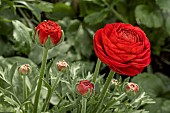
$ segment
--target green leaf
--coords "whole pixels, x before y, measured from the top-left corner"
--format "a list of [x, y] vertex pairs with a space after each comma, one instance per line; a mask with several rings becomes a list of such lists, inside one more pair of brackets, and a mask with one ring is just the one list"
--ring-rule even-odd
[[43, 48], [42, 47], [35, 44], [33, 44], [32, 51], [29, 53], [28, 58], [30, 59], [37, 64], [40, 64], [42, 60], [43, 52]]
[[28, 53], [30, 50], [32, 42], [32, 38], [31, 35], [32, 29], [29, 28], [19, 21], [17, 20], [13, 20], [12, 23], [14, 27], [13, 34], [13, 36], [16, 42], [15, 43], [16, 48], [19, 52], [20, 51], [25, 54], [29, 54]]
[[5, 75], [6, 81], [7, 79], [12, 86], [12, 80], [14, 75], [17, 68], [17, 63], [14, 63], [11, 68], [9, 72], [10, 73], [8, 73]]
[[170, 36], [170, 17], [169, 15], [166, 19], [165, 17], [165, 26], [166, 30]]
[[35, 2], [33, 3], [32, 1], [32, 3], [28, 1], [21, 1], [17, 0], [19, 1], [15, 1], [13, 2], [18, 3], [24, 5], [22, 6], [30, 10], [40, 23], [41, 21], [41, 12], [51, 12], [53, 7], [52, 3], [47, 2], [43, 1], [39, 2]]
[[51, 87], [44, 79], [43, 81], [44, 85], [48, 90], [48, 92], [51, 92]]
[[[161, 98], [157, 98], [155, 99], [156, 103], [155, 104], [151, 104], [144, 106], [144, 109], [149, 111], [149, 113], [159, 113], [160, 110], [161, 112], [161, 107], [163, 103], [163, 99]], [[164, 113], [163, 111], [162, 113]]]
[[80, 52], [81, 53], [86, 57], [90, 57], [91, 53], [92, 55], [92, 49], [93, 51], [91, 41], [92, 41], [89, 36], [87, 32], [83, 27], [84, 26], [80, 25], [78, 31], [77, 32], [76, 39], [75, 37], [76, 41], [75, 39], [76, 50]]
[[161, 108], [164, 112], [165, 113], [170, 113], [170, 105], [169, 107], [170, 103], [170, 100], [165, 100], [163, 103], [162, 107]]
[[38, 3], [31, 3], [27, 4], [32, 8], [30, 9], [35, 16], [39, 21], [40, 23], [41, 21], [41, 12], [52, 12], [53, 5], [52, 4], [52, 3], [42, 1], [37, 4]]
[[138, 24], [142, 24], [145, 25], [150, 28], [152, 27], [157, 28], [162, 26], [163, 24], [163, 18], [160, 11], [159, 10], [155, 10], [151, 9], [148, 5], [138, 5], [135, 9], [135, 14], [136, 20]]
[[68, 51], [71, 46], [69, 43], [63, 42], [61, 43], [57, 46], [56, 46], [53, 48], [49, 50], [48, 55], [48, 59], [58, 56], [62, 54], [65, 54], [67, 51], [68, 53]]
[[7, 96], [4, 97], [4, 101], [5, 101], [14, 106], [19, 107], [20, 106], [14, 99]]
[[95, 12], [88, 15], [84, 18], [84, 21], [89, 24], [92, 25], [98, 24], [99, 23], [103, 21], [108, 15], [108, 11], [106, 10], [102, 10], [99, 12]]
[[52, 12], [53, 6], [53, 4], [48, 2], [42, 1], [41, 1], [37, 4], [33, 4], [34, 6], [34, 10], [35, 8], [40, 10], [42, 12]]
[[60, 102], [60, 98], [53, 94], [50, 100], [50, 103], [54, 105], [56, 105]]
[[[4, 95], [8, 95], [13, 96], [19, 105], [22, 103], [20, 101], [15, 94], [10, 91], [7, 90], [0, 87], [0, 90]], [[11, 98], [12, 98], [12, 97], [11, 96]]]
[[132, 82], [136, 83], [140, 86], [152, 97], [156, 97], [160, 95], [164, 92], [164, 86], [160, 78], [159, 79], [156, 75], [149, 73], [141, 73], [143, 74], [139, 74], [132, 79]]
[[[3, 38], [0, 38], [0, 48], [1, 48], [1, 51], [0, 51], [0, 56], [4, 56], [5, 58], [6, 56], [13, 56], [14, 55], [14, 48], [13, 45], [9, 41], [6, 41], [6, 37]], [[0, 31], [2, 31], [0, 27]], [[2, 29], [4, 29], [3, 27]], [[1, 23], [0, 23], [1, 26]], [[5, 33], [8, 34], [8, 33]], [[6, 28], [5, 28], [6, 29]], [[4, 30], [3, 30], [4, 31]]]
[[162, 9], [166, 11], [170, 11], [170, 0], [155, 0], [157, 5]]
[[71, 20], [67, 26], [66, 33], [67, 37], [69, 33], [70, 34], [75, 35], [76, 34], [75, 30], [76, 32], [79, 27], [81, 23], [78, 19], [73, 19], [75, 20]]
[[47, 18], [51, 19], [52, 20], [57, 20], [61, 19], [65, 17], [73, 17], [75, 15], [73, 10], [70, 6], [63, 3], [57, 3], [53, 5], [53, 8], [51, 13], [46, 13]]
[[32, 32], [32, 29], [29, 28], [21, 22], [17, 20], [13, 20], [12, 23], [14, 27], [14, 30], [13, 35], [15, 40], [18, 41], [26, 41], [30, 43], [32, 42], [32, 38], [31, 37], [30, 32]]

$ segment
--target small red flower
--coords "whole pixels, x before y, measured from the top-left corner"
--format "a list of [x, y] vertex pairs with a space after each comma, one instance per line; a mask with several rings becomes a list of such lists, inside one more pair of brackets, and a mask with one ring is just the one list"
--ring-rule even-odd
[[62, 35], [62, 31], [60, 26], [55, 22], [50, 20], [47, 21], [44, 21], [39, 24], [38, 25], [35, 29], [38, 33], [39, 37], [39, 41], [41, 45], [44, 45], [46, 42], [48, 38], [49, 35], [53, 45], [55, 46], [60, 40]]
[[127, 91], [130, 90], [135, 91], [133, 92], [137, 93], [139, 89], [137, 84], [133, 83], [129, 82], [131, 83], [129, 83], [126, 85], [126, 89]]
[[77, 86], [77, 91], [82, 95], [86, 94], [90, 88], [90, 93], [91, 95], [94, 88], [94, 86], [90, 81], [86, 80], [82, 80], [82, 82], [81, 80]]

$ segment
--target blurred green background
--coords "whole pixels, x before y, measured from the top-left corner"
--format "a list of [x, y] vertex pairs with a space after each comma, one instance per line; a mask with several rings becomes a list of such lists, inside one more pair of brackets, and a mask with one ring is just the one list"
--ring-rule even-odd
[[[170, 43], [170, 0], [0, 0], [0, 67], [6, 64], [5, 60], [9, 62], [14, 62], [17, 60], [21, 60], [26, 59], [38, 66], [40, 66], [42, 54], [42, 47], [38, 46], [34, 43], [33, 37], [34, 33], [33, 33], [35, 26], [42, 21], [50, 19], [57, 22], [62, 28], [64, 30], [65, 36], [64, 42], [50, 50], [48, 54], [48, 60], [53, 59], [55, 60], [64, 59], [70, 63], [75, 62], [79, 62], [85, 65], [87, 71], [91, 71], [94, 70], [94, 66], [97, 59], [93, 50], [93, 44], [92, 42], [95, 31], [103, 26], [108, 23], [121, 22], [125, 22], [139, 27], [144, 30], [151, 43], [151, 47], [152, 55], [151, 54], [152, 61], [150, 65], [144, 70], [144, 72], [132, 78], [132, 81], [137, 83], [141, 85], [145, 90], [156, 102], [155, 104], [144, 106], [143, 107], [148, 110], [152, 113], [170, 113]], [[1, 97], [1, 92], [0, 94], [0, 111], [4, 111], [6, 109], [10, 110], [12, 106], [10, 108], [8, 105]], [[101, 73], [107, 73], [108, 68], [103, 64], [101, 69]], [[0, 85], [3, 86], [3, 83], [0, 79]]]

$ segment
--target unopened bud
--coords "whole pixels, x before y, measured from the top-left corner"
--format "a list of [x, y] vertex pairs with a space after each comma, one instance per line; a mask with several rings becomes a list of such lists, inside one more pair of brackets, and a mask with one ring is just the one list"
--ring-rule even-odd
[[114, 79], [113, 78], [110, 85], [110, 89], [113, 90], [115, 87], [116, 86], [118, 85], [118, 80]]
[[24, 64], [19, 67], [19, 71], [20, 75], [29, 75], [30, 74], [32, 70], [30, 65], [28, 64]]
[[139, 88], [137, 84], [130, 82], [131, 83], [127, 83], [126, 88], [127, 91], [131, 90], [136, 93], [139, 91]]
[[83, 96], [88, 93], [89, 90], [90, 92], [90, 96], [92, 94], [94, 87], [94, 85], [88, 80], [81, 80], [77, 86], [77, 90], [79, 93], [80, 94]]
[[68, 66], [67, 61], [66, 63], [63, 59], [62, 61], [58, 61], [56, 64], [57, 69], [60, 71], [65, 71], [66, 70]]

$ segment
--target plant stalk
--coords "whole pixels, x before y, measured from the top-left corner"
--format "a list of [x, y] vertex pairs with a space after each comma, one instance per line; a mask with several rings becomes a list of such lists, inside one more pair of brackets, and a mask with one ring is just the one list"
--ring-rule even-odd
[[[24, 102], [27, 97], [27, 90], [26, 81], [26, 77], [27, 76], [23, 75], [23, 100]], [[28, 107], [26, 103], [25, 105], [25, 109], [24, 113], [27, 113]]]
[[[111, 81], [114, 76], [115, 72], [114, 73], [111, 69], [110, 72], [105, 83], [101, 93], [100, 92], [99, 99], [99, 103], [97, 104], [97, 108], [96, 108], [94, 113], [98, 113], [101, 111], [99, 111], [104, 99], [107, 92], [107, 90]], [[96, 112], [96, 110], [97, 110], [97, 111]]]
[[95, 83], [98, 75], [99, 73], [99, 71], [101, 63], [100, 59], [98, 57], [97, 62], [94, 73], [93, 74], [93, 78], [92, 82]]
[[57, 78], [54, 83], [52, 87], [51, 91], [48, 92], [47, 96], [43, 105], [42, 112], [45, 112], [48, 106], [50, 100], [52, 96], [52, 94], [54, 91], [59, 80], [59, 77], [61, 76], [57, 76]]
[[33, 113], [37, 113], [39, 98], [41, 89], [43, 77], [44, 75], [46, 64], [47, 59], [48, 49], [44, 47], [43, 55], [42, 62], [41, 66], [39, 79], [36, 93], [34, 101], [34, 109]]
[[86, 98], [82, 96], [82, 106], [81, 113], [86, 113], [86, 105], [87, 99]]

